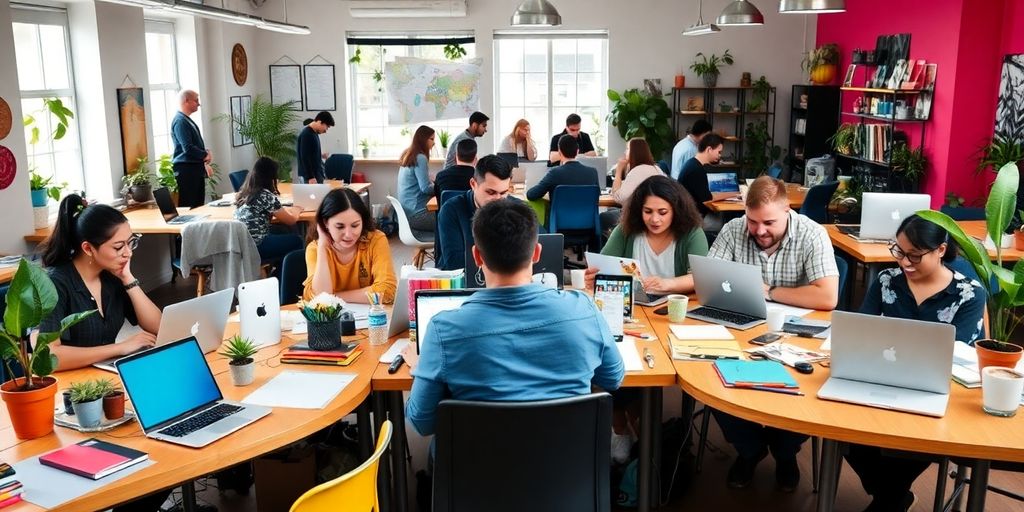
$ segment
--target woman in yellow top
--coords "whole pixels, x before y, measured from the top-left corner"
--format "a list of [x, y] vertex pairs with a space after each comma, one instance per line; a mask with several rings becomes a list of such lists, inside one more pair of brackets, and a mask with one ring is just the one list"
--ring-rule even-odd
[[322, 292], [331, 293], [350, 303], [368, 303], [367, 292], [379, 293], [383, 303], [393, 303], [397, 285], [387, 238], [383, 233], [375, 229], [372, 217], [367, 207], [355, 192], [347, 188], [333, 190], [325, 196], [316, 214], [316, 231], [311, 231], [312, 240], [306, 249], [307, 278], [304, 283], [303, 299], [308, 300]]

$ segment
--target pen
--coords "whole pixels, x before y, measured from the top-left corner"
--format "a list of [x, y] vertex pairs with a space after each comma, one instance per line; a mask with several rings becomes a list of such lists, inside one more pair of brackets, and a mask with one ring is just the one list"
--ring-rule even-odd
[[644, 358], [649, 368], [654, 368], [655, 364], [654, 357], [648, 348], [644, 348]]
[[804, 396], [804, 393], [798, 390], [774, 387], [756, 386], [744, 387], [744, 389], [748, 389], [778, 393], [791, 395]]

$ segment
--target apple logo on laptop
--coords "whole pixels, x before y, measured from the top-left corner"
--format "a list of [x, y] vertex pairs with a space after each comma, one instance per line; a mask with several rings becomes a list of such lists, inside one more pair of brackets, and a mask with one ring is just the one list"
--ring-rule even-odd
[[721, 283], [722, 290], [726, 293], [730, 293], [732, 292], [731, 283], [727, 280]]
[[899, 210], [897, 209], [898, 210], [894, 210], [891, 212], [891, 216], [892, 220], [897, 221], [901, 220], [901, 215]]
[[199, 329], [200, 325], [199, 322], [195, 322], [191, 327], [190, 332], [192, 336], [197, 336]]
[[896, 351], [895, 347], [890, 347], [890, 348], [883, 350], [883, 357], [886, 361], [891, 362], [896, 362], [897, 358]]
[[314, 200], [316, 199], [316, 195], [315, 193], [311, 193], [309, 196], [309, 199]]
[[265, 304], [261, 304], [260, 306], [256, 308], [256, 315], [259, 317], [263, 317], [267, 315], [267, 310], [266, 312]]

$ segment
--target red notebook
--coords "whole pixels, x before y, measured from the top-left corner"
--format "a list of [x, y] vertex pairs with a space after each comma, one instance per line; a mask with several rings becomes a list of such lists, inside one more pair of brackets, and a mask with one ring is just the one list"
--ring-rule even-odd
[[96, 480], [115, 472], [148, 459], [147, 453], [91, 438], [39, 457], [40, 463], [51, 467]]

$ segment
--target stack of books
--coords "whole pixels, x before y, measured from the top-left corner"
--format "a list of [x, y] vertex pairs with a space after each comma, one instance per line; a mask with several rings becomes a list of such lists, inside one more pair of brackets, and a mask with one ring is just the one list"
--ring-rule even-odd
[[[452, 271], [430, 269], [408, 272], [409, 325], [409, 337], [411, 343], [416, 343], [416, 322], [415, 293], [419, 290], [431, 290], [462, 289], [466, 287], [465, 271], [461, 269]], [[405, 268], [402, 275], [406, 275]]]
[[314, 350], [305, 344], [297, 344], [290, 347], [282, 354], [281, 359], [282, 363], [295, 364], [309, 364], [339, 366], [348, 366], [358, 358], [363, 352], [358, 343], [343, 343], [342, 346], [336, 349], [327, 351], [319, 350]]
[[95, 480], [99, 479], [148, 459], [148, 453], [91, 438], [38, 457], [41, 464]]
[[8, 463], [0, 463], [0, 509], [12, 505], [21, 501], [24, 488], [20, 482], [15, 477], [15, 470]]

